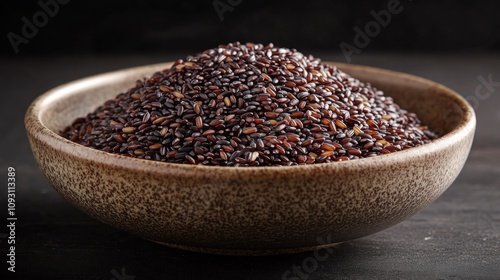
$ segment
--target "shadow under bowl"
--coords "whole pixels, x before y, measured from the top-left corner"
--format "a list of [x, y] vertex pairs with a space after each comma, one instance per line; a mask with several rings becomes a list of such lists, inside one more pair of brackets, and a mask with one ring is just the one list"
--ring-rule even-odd
[[387, 155], [350, 161], [286, 167], [224, 167], [176, 164], [136, 159], [95, 150], [69, 141], [58, 134], [76, 118], [84, 116], [106, 101], [133, 86], [136, 80], [170, 67], [171, 62], [127, 69], [89, 77], [59, 86], [38, 97], [26, 112], [25, 123], [34, 156], [43, 172], [58, 192], [67, 200], [91, 216], [103, 222], [153, 241], [173, 247], [195, 251], [226, 254], [257, 255], [288, 253], [310, 250], [366, 236], [387, 228], [416, 213], [441, 195], [456, 178], [464, 165], [472, 143], [475, 127], [475, 116], [473, 110], [461, 96], [445, 86], [419, 77], [371, 67], [333, 63], [342, 70], [363, 81], [369, 82], [393, 98], [403, 108], [416, 113], [423, 122], [442, 136], [428, 144]]

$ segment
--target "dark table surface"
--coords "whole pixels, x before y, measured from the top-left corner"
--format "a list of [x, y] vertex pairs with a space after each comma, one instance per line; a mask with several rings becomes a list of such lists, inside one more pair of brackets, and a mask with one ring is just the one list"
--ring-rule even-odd
[[[6, 227], [2, 226], [0, 232], [2, 262], [0, 279], [58, 279], [301, 279], [283, 277], [284, 273], [314, 255], [310, 252], [290, 255], [259, 257], [237, 257], [202, 254], [167, 248], [115, 229], [90, 218], [61, 198], [48, 183], [34, 161], [23, 126], [23, 115], [30, 102], [39, 94], [62, 83], [89, 75], [122, 68], [171, 60], [185, 54], [173, 55], [149, 54], [143, 55], [30, 57], [0, 58], [1, 95], [0, 110], [1, 151], [0, 172], [3, 182], [7, 182], [7, 166], [16, 167], [17, 188], [16, 213], [18, 218], [16, 230], [16, 274], [7, 273]], [[353, 58], [353, 63], [371, 65], [419, 75], [444, 84], [457, 91], [474, 103], [478, 119], [475, 141], [467, 163], [458, 178], [442, 196], [421, 212], [394, 227], [373, 235], [336, 246], [326, 260], [322, 261], [307, 275], [308, 279], [500, 279], [500, 146], [500, 85], [500, 54], [362, 54]], [[481, 84], [479, 77], [496, 81], [489, 97], [475, 99], [475, 88]], [[1, 208], [7, 208], [7, 183], [1, 193]], [[314, 54], [327, 60], [343, 61], [342, 57]]]

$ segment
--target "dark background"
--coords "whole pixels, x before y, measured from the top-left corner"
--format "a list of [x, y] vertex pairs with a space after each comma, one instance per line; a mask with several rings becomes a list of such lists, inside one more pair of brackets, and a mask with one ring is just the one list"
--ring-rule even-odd
[[[226, 11], [222, 22], [213, 5], [213, 0], [203, 1], [186, 0], [170, 1], [83, 1], [71, 0], [65, 5], [60, 5], [59, 12], [15, 53], [7, 37], [10, 32], [22, 35], [23, 16], [31, 22], [34, 14], [41, 10], [37, 0], [29, 1], [4, 1], [0, 7], [0, 172], [0, 213], [5, 216], [7, 167], [12, 166], [16, 169], [16, 202], [18, 221], [16, 228], [16, 275], [6, 273], [6, 230], [4, 224], [0, 222], [0, 279], [118, 279], [114, 273], [126, 269], [127, 280], [158, 279], [281, 279], [285, 272], [312, 256], [312, 252], [280, 256], [258, 257], [217, 256], [187, 252], [160, 246], [92, 219], [62, 198], [44, 177], [33, 158], [23, 123], [23, 116], [28, 106], [37, 96], [58, 85], [94, 74], [135, 66], [170, 61], [232, 41], [269, 43], [292, 48], [329, 60], [346, 62], [339, 45], [342, 41], [354, 45], [355, 27], [363, 28], [373, 19], [369, 12], [385, 9], [389, 1], [260, 1], [244, 0], [231, 11]], [[338, 245], [326, 261], [320, 263], [307, 279], [500, 279], [500, 133], [497, 126], [500, 121], [500, 86], [494, 84], [488, 97], [478, 100], [475, 91], [481, 85], [481, 78], [500, 82], [500, 1], [442, 1], [400, 0], [403, 12], [392, 16], [390, 24], [381, 30], [359, 54], [353, 55], [353, 63], [385, 68], [421, 76], [446, 85], [474, 103], [477, 116], [477, 128], [474, 143], [468, 160], [458, 178], [442, 196], [418, 214], [395, 226], [373, 235]]]
[[[195, 52], [233, 41], [269, 43], [297, 49], [306, 52], [316, 52], [320, 51], [339, 52], [339, 44], [343, 41], [352, 44], [356, 26], [363, 29], [366, 23], [373, 20], [370, 10], [379, 11], [386, 8], [388, 1], [330, 1], [326, 0], [310, 1], [270, 1], [232, 0], [236, 5], [232, 11], [225, 11], [222, 23], [211, 0], [202, 1], [190, 0], [166, 1], [138, 0], [82, 1], [70, 0], [68, 4], [60, 5], [59, 12], [47, 22], [28, 43], [19, 45], [19, 54], [106, 54], [146, 52], [166, 53], [170, 51]], [[432, 51], [446, 52], [453, 51], [494, 51], [500, 49], [500, 29], [499, 2], [482, 0], [470, 1], [442, 1], [400, 0], [404, 12], [393, 16], [389, 25], [365, 48], [369, 51], [427, 52]], [[11, 32], [21, 35], [22, 17], [26, 17], [31, 21], [34, 14], [41, 9], [36, 1], [6, 1], [2, 4], [1, 33], [3, 37], [0, 52], [3, 56], [15, 54], [6, 35]], [[218, 0], [225, 3], [232, 3], [227, 0]]]

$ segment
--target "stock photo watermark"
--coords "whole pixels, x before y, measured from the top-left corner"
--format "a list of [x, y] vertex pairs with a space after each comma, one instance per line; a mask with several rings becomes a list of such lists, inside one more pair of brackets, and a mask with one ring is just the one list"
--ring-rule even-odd
[[16, 233], [16, 224], [17, 220], [16, 213], [16, 171], [14, 167], [7, 167], [7, 211], [8, 215], [6, 223], [7, 231], [8, 231], [6, 235], [8, 247], [7, 254], [8, 271], [14, 273], [16, 272]]
[[224, 21], [224, 13], [229, 12], [233, 12], [235, 8], [243, 2], [243, 0], [216, 0], [212, 2], [212, 4], [221, 22]]
[[113, 278], [110, 279], [112, 280], [134, 280], [136, 276], [132, 275], [128, 275], [125, 267], [122, 267], [121, 270], [121, 272], [119, 272], [115, 269], [112, 269], [111, 272], [112, 276], [113, 274]]
[[494, 81], [491, 72], [486, 78], [481, 75], [478, 76], [477, 79], [479, 83], [477, 85], [474, 92], [474, 95], [470, 95], [465, 97], [466, 99], [471, 105], [476, 112], [478, 110], [480, 101], [487, 100], [496, 90], [500, 85], [500, 81]]
[[390, 24], [393, 15], [400, 14], [404, 8], [401, 4], [399, 0], [389, 0], [387, 3], [386, 8], [379, 11], [371, 10], [370, 15], [375, 19], [366, 23], [363, 29], [357, 26], [353, 29], [355, 33], [352, 44], [348, 43], [344, 41], [339, 44], [339, 46], [347, 62], [350, 63], [352, 61], [351, 56], [354, 54], [360, 54], [362, 50], [368, 46], [373, 38], [377, 37], [381, 33], [382, 29], [386, 27]]
[[[481, 102], [486, 100], [490, 98], [495, 91], [500, 87], [500, 81], [494, 81], [492, 74], [489, 74], [486, 78], [482, 75], [477, 76], [477, 80], [478, 82], [476, 86], [473, 94], [465, 96], [464, 97], [469, 104], [470, 104], [474, 111], [478, 110]], [[444, 122], [442, 127], [433, 129], [436, 134], [441, 135], [446, 133], [445, 127], [457, 124], [461, 119], [463, 114], [463, 110], [460, 106], [456, 104], [452, 104], [450, 110], [443, 110], [443, 115], [441, 116]]]
[[[308, 279], [309, 275], [315, 272], [318, 268], [320, 263], [328, 259], [334, 251], [332, 247], [327, 247], [314, 250], [313, 255], [308, 257], [304, 258], [300, 264], [295, 264], [288, 270], [283, 273], [281, 279], [284, 280], [293, 280]], [[322, 237], [318, 237], [317, 241], [319, 245], [328, 245], [332, 243], [331, 239], [331, 235], [328, 235], [325, 241]]]
[[49, 19], [55, 17], [59, 13], [61, 5], [69, 4], [70, 0], [42, 0], [38, 1], [40, 9], [33, 14], [30, 19], [24, 15], [21, 19], [22, 25], [20, 32], [16, 33], [14, 32], [10, 32], [6, 35], [14, 51], [17, 55], [20, 52], [19, 48], [21, 44], [28, 44], [30, 40], [34, 38], [38, 34], [39, 30], [47, 25], [49, 21]]

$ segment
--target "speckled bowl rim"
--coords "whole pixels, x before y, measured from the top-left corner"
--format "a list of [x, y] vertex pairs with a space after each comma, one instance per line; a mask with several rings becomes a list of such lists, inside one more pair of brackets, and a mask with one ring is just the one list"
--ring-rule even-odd
[[62, 98], [83, 87], [91, 87], [98, 83], [105, 81], [115, 82], [128, 76], [132, 73], [139, 70], [168, 68], [172, 62], [147, 65], [124, 69], [91, 76], [73, 81], [59, 86], [46, 92], [34, 100], [27, 110], [25, 117], [25, 124], [30, 123], [32, 132], [37, 138], [53, 148], [76, 157], [116, 167], [140, 171], [152, 174], [170, 174], [178, 176], [205, 177], [215, 170], [221, 176], [229, 180], [237, 178], [246, 174], [254, 176], [260, 172], [272, 168], [275, 175], [285, 175], [290, 172], [311, 171], [319, 171], [324, 170], [326, 164], [330, 169], [356, 169], [361, 171], [370, 166], [377, 165], [396, 164], [422, 157], [455, 144], [468, 135], [469, 131], [475, 128], [475, 114], [472, 108], [464, 98], [451, 89], [433, 81], [413, 75], [374, 67], [333, 62], [324, 62], [337, 66], [341, 69], [349, 68], [379, 75], [384, 75], [396, 79], [400, 79], [439, 88], [441, 94], [454, 101], [464, 112], [463, 117], [453, 130], [431, 142], [414, 148], [380, 156], [349, 161], [291, 166], [271, 166], [241, 167], [194, 165], [162, 162], [133, 158], [101, 151], [78, 144], [66, 139], [48, 128], [42, 123], [40, 116], [45, 106], [58, 98]]

